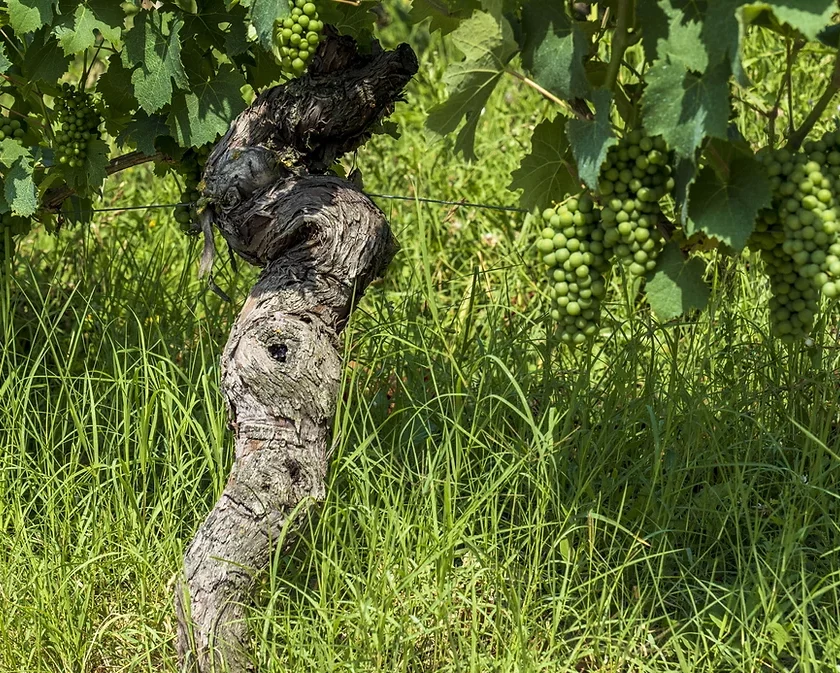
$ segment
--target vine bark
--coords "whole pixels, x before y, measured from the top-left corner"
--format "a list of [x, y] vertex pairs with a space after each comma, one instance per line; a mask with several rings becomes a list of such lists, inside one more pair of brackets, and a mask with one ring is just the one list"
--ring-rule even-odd
[[175, 595], [178, 618], [177, 647], [184, 669], [203, 673], [225, 669], [235, 673], [253, 670], [246, 616], [254, 575], [267, 566], [274, 545], [313, 511], [309, 505], [323, 498], [329, 437], [342, 372], [338, 336], [367, 285], [384, 271], [398, 248], [384, 214], [351, 182], [324, 174], [339, 156], [360, 146], [390, 112], [417, 68], [416, 56], [406, 44], [389, 53], [375, 45], [370, 54], [360, 54], [352, 40], [329, 31], [305, 76], [264, 92], [239, 116], [209, 158], [204, 174], [205, 232], [211, 220], [236, 253], [264, 270], [241, 310], [222, 356], [222, 387], [236, 441], [234, 463], [225, 490], [192, 541], [185, 556], [184, 573]]

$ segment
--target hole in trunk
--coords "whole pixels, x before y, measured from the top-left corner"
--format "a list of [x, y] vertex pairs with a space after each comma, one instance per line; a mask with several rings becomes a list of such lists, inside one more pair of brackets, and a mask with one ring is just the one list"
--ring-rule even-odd
[[281, 363], [285, 363], [287, 359], [288, 349], [287, 345], [284, 343], [279, 344], [273, 344], [268, 347], [268, 351], [270, 356], [274, 359]]

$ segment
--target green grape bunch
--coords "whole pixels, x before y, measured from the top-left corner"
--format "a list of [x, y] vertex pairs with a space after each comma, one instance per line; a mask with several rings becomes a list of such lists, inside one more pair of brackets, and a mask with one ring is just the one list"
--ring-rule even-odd
[[291, 11], [291, 15], [275, 24], [275, 44], [279, 50], [281, 59], [281, 64], [285, 72], [295, 75], [299, 75], [303, 73], [309, 61], [316, 51], [321, 39], [321, 35], [324, 26], [318, 14], [316, 5], [309, 0], [289, 0]]
[[657, 259], [665, 241], [656, 226], [661, 212], [659, 201], [673, 190], [674, 181], [671, 175], [670, 160], [665, 141], [660, 137], [649, 137], [639, 130], [633, 130], [609, 151], [601, 173], [598, 191], [603, 206], [601, 218], [605, 232], [604, 242], [610, 254], [616, 258], [631, 276], [640, 277], [655, 268]]
[[5, 116], [0, 116], [0, 140], [8, 139], [13, 139], [23, 144], [28, 127], [25, 119]]
[[97, 110], [92, 95], [65, 82], [61, 87], [61, 95], [55, 99], [55, 108], [57, 112], [57, 126], [53, 146], [58, 164], [73, 168], [82, 166], [85, 161], [90, 141], [100, 137], [99, 128], [102, 122], [102, 114]]
[[757, 156], [763, 162], [773, 193], [772, 206], [760, 213], [755, 230], [748, 242], [751, 248], [759, 250], [771, 284], [770, 314], [772, 334], [788, 343], [808, 336], [819, 312], [821, 297], [831, 300], [840, 297], [840, 223], [837, 194], [840, 183], [840, 133], [826, 132], [820, 140], [805, 142], [802, 151], [793, 152], [785, 148], [760, 150]]
[[541, 232], [535, 246], [543, 262], [548, 268], [549, 293], [552, 301], [551, 317], [558, 325], [560, 339], [566, 344], [579, 346], [584, 344], [598, 333], [600, 321], [600, 303], [605, 294], [606, 286], [602, 273], [608, 268], [605, 257], [604, 233], [599, 224], [599, 211], [591, 197], [585, 194], [575, 197], [567, 196], [559, 205], [543, 210], [542, 217], [545, 227]]
[[211, 150], [210, 144], [195, 148], [191, 148], [185, 152], [176, 170], [184, 181], [180, 196], [180, 205], [175, 207], [174, 216], [182, 232], [189, 234], [194, 234], [198, 232], [198, 215], [196, 203], [201, 196], [199, 185], [202, 178], [203, 170]]

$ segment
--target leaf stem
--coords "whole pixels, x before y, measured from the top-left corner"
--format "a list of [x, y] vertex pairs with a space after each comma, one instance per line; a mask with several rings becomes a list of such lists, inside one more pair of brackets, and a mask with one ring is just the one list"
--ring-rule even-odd
[[631, 43], [629, 32], [633, 25], [633, 0], [618, 0], [618, 5], [616, 17], [616, 26], [613, 33], [611, 49], [611, 55], [606, 77], [605, 84], [610, 90], [615, 91], [619, 73], [624, 54]]
[[575, 116], [580, 119], [590, 119], [592, 115], [583, 111], [580, 107], [562, 99], [553, 94], [537, 83], [521, 73], [511, 68], [506, 68], [505, 72], [510, 75], [521, 81], [528, 86], [534, 89], [544, 97], [549, 100], [562, 107]]
[[787, 145], [788, 149], [795, 150], [799, 148], [816, 123], [817, 123], [833, 98], [840, 90], [840, 52], [836, 57], [831, 77], [827, 86], [821, 97], [816, 103], [807, 117], [800, 127], [791, 133]]

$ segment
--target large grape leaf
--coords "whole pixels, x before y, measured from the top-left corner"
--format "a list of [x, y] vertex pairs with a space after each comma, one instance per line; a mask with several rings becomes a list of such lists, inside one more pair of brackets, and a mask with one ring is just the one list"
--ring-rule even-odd
[[118, 54], [112, 54], [108, 60], [108, 70], [97, 80], [96, 89], [103, 98], [105, 105], [105, 125], [111, 135], [117, 135], [120, 129], [134, 118], [138, 103], [134, 95], [131, 79], [132, 75], [131, 71], [123, 66], [121, 58]]
[[56, 82], [67, 70], [71, 58], [65, 54], [54, 37], [46, 27], [37, 31], [28, 45], [21, 65], [23, 74], [27, 80], [32, 82], [41, 81], [52, 83]]
[[334, 26], [340, 34], [349, 35], [362, 45], [369, 45], [372, 34], [373, 26], [376, 16], [373, 11], [381, 7], [379, 0], [357, 0], [352, 3], [329, 2], [318, 4], [319, 15], [322, 21]]
[[748, 4], [744, 11], [750, 16], [766, 9], [772, 11], [780, 22], [785, 23], [797, 30], [810, 40], [815, 40], [818, 34], [828, 25], [832, 22], [832, 16], [837, 11], [836, 0], [766, 0], [759, 2], [753, 2]]
[[16, 33], [26, 33], [33, 32], [45, 25], [50, 24], [54, 17], [55, 0], [8, 0], [7, 5], [10, 24]]
[[427, 119], [427, 128], [442, 135], [453, 132], [465, 117], [466, 121], [458, 136], [455, 149], [462, 152], [468, 159], [474, 159], [474, 137], [480, 113], [502, 75], [507, 62], [516, 52], [517, 48], [510, 25], [506, 19], [496, 20], [490, 13], [476, 12], [469, 20], [465, 21], [451, 35], [452, 42], [464, 54], [464, 58], [448, 67], [444, 77], [450, 91], [449, 98], [443, 103], [433, 108]]
[[184, 27], [181, 33], [183, 43], [190, 41], [197, 42], [202, 49], [214, 48], [229, 57], [234, 57], [246, 52], [250, 44], [248, 40], [248, 16], [245, 8], [242, 4], [228, 10], [225, 0], [203, 0], [192, 13], [183, 14]]
[[690, 235], [700, 230], [737, 250], [742, 250], [752, 232], [759, 210], [769, 206], [771, 201], [771, 191], [769, 182], [760, 164], [752, 158], [736, 156], [721, 174], [710, 166], [703, 169], [691, 189], [689, 207], [689, 225], [686, 231]]
[[593, 191], [597, 190], [601, 166], [606, 158], [609, 148], [619, 142], [613, 133], [610, 113], [612, 101], [612, 93], [606, 89], [601, 89], [593, 93], [592, 98], [595, 106], [596, 114], [593, 120], [584, 120], [570, 119], [567, 124], [571, 148], [577, 163], [578, 173], [585, 184]]
[[54, 31], [66, 55], [78, 54], [95, 45], [97, 31], [105, 39], [113, 43], [119, 42], [125, 15], [119, 4], [112, 0], [69, 0], [64, 0], [59, 7], [67, 12], [62, 14], [54, 27]]
[[637, 11], [639, 22], [643, 30], [643, 46], [648, 60], [660, 59], [682, 64], [689, 70], [702, 73], [728, 59], [735, 76], [741, 77], [740, 48], [743, 35], [743, 28], [738, 7], [744, 0], [717, 0], [707, 3], [688, 2], [684, 0], [656, 0], [637, 4]]
[[703, 261], [697, 258], [685, 261], [677, 244], [669, 243], [662, 252], [658, 260], [657, 267], [648, 276], [645, 289], [647, 298], [652, 310], [660, 320], [667, 321], [677, 317], [692, 309], [702, 310], [706, 305], [711, 292], [703, 279], [705, 267]]
[[530, 0], [524, 5], [522, 27], [524, 35], [523, 63], [536, 82], [559, 97], [565, 99], [581, 97], [587, 93], [589, 87], [584, 66], [584, 60], [588, 51], [587, 40], [583, 32], [568, 16], [563, 5], [555, 0]]
[[0, 163], [8, 169], [3, 177], [5, 198], [13, 213], [26, 217], [32, 215], [37, 209], [37, 200], [35, 184], [33, 180], [34, 160], [31, 150], [8, 138], [0, 141]]
[[661, 135], [674, 150], [679, 158], [691, 158], [706, 136], [726, 138], [729, 113], [729, 63], [721, 63], [700, 75], [688, 71], [682, 64], [659, 61], [648, 72], [648, 82], [642, 101], [645, 128], [653, 135]]
[[130, 30], [125, 33], [125, 47], [123, 51], [123, 63], [128, 68], [133, 68], [132, 81], [135, 95], [141, 107], [149, 113], [155, 112], [170, 102], [173, 94], [173, 80], [179, 88], [185, 88], [189, 86], [180, 57], [181, 45], [179, 33], [184, 23], [170, 14], [153, 12], [142, 12], [134, 16], [134, 24]]
[[290, 15], [290, 6], [288, 0], [252, 0], [250, 10], [252, 22], [256, 31], [259, 42], [265, 50], [270, 50], [272, 46], [274, 24], [276, 19], [283, 19]]
[[121, 147], [128, 145], [133, 146], [147, 156], [156, 154], [155, 141], [159, 137], [171, 135], [170, 129], [164, 116], [158, 114], [149, 116], [140, 111], [132, 122], [128, 124], [116, 140]]
[[448, 0], [412, 0], [411, 18], [412, 24], [417, 24], [426, 19], [430, 19], [429, 28], [430, 32], [440, 31], [443, 36], [455, 30], [463, 20], [467, 19], [481, 5], [475, 0], [462, 0], [456, 3], [454, 8]]
[[531, 152], [523, 158], [519, 168], [512, 173], [512, 181], [509, 190], [523, 189], [520, 201], [522, 207], [530, 210], [554, 200], [558, 201], [567, 193], [577, 193], [580, 189], [580, 183], [575, 174], [573, 158], [565, 130], [565, 119], [559, 116], [552, 121], [543, 121], [533, 132]]
[[241, 90], [246, 83], [241, 74], [228, 65], [223, 65], [215, 76], [202, 84], [195, 85], [189, 92], [179, 92], [173, 100], [171, 112], [167, 121], [175, 137], [183, 147], [198, 146], [214, 141], [221, 134], [226, 132], [234, 118], [246, 107]]

